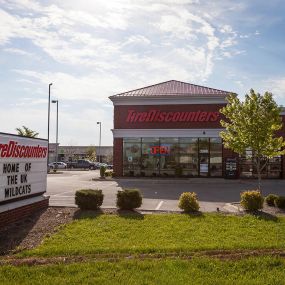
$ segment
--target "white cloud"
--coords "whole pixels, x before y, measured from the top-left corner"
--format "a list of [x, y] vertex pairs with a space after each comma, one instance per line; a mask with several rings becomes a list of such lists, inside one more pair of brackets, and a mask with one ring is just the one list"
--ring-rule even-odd
[[285, 99], [285, 77], [280, 77], [276, 78], [269, 79], [264, 83], [264, 87], [265, 91], [269, 91], [269, 92], [273, 93], [273, 95], [280, 99]]
[[[169, 1], [151, 2], [147, 5], [142, 1], [135, 2], [125, 1], [120, 2], [114, 1], [106, 3], [98, 0], [95, 4], [87, 0], [88, 11], [85, 6], [80, 8], [72, 0], [68, 10], [61, 5], [42, 5], [36, 2], [27, 1], [16, 1], [9, 9], [29, 10], [34, 13], [32, 17], [26, 14], [18, 16], [10, 14], [3, 10], [0, 19], [2, 37], [0, 34], [0, 43], [4, 44], [15, 38], [27, 38], [57, 62], [73, 65], [79, 65], [98, 69], [115, 70], [120, 66], [125, 65], [124, 59], [130, 50], [125, 47], [132, 45], [140, 50], [140, 54], [148, 54], [150, 64], [152, 58], [157, 56], [157, 51], [161, 52], [161, 47], [168, 45], [178, 49], [178, 40], [184, 40], [186, 44], [198, 49], [204, 44], [206, 57], [211, 62], [209, 66], [214, 66], [215, 54], [221, 49], [228, 49], [237, 43], [234, 37], [232, 28], [228, 25], [223, 25], [221, 29], [225, 35], [231, 33], [231, 37], [220, 38], [214, 26], [208, 21], [203, 12], [197, 13], [191, 13], [191, 5], [197, 5], [198, 1], [178, 1], [173, 3]], [[135, 28], [142, 29], [142, 34], [130, 34], [125, 41], [125, 36], [109, 38], [114, 32], [129, 29], [127, 34]], [[206, 76], [211, 74], [210, 68]]]
[[[42, 73], [34, 71], [28, 70], [15, 70], [16, 73], [20, 74], [25, 77], [29, 78], [30, 81], [41, 84], [42, 92], [43, 95], [46, 88], [51, 81], [53, 83], [52, 88], [52, 92], [54, 96], [62, 100], [90, 100], [100, 102], [105, 102], [109, 96], [113, 95], [116, 91], [124, 87], [123, 81], [116, 77], [107, 74], [103, 76], [92, 74], [80, 77], [65, 73], [54, 73], [48, 72]], [[114, 85], [117, 86], [114, 90]]]
[[24, 50], [17, 48], [7, 48], [3, 49], [3, 51], [11, 53], [16, 54], [27, 56], [32, 56], [33, 54]]
[[[90, 122], [98, 115], [103, 118], [107, 128], [112, 128], [112, 116], [108, 96], [125, 91], [166, 80], [175, 79], [199, 84], [206, 81], [213, 72], [217, 60], [238, 55], [237, 45], [240, 38], [225, 15], [228, 11], [242, 10], [244, 5], [224, 3], [214, 4], [210, 1], [182, 0], [173, 1], [169, 0], [152, 1], [148, 0], [108, 0], [85, 0], [84, 2], [75, 0], [64, 1], [52, 0], [41, 2], [26, 0], [5, 1], [0, 0], [0, 45], [4, 51], [20, 56], [34, 57], [37, 53], [44, 59], [38, 64], [24, 65], [18, 64], [13, 68], [16, 82], [21, 86], [21, 92], [26, 90], [30, 100], [19, 100], [18, 105], [11, 108], [13, 114], [24, 108], [32, 112], [32, 106], [45, 112], [46, 97], [48, 84], [53, 81], [52, 96], [60, 100], [62, 109], [61, 114], [62, 138], [65, 143], [74, 139], [72, 131], [78, 130], [83, 141], [90, 130]], [[36, 113], [34, 117], [28, 113], [23, 120], [34, 129], [45, 130], [45, 114], [40, 120], [40, 114]], [[21, 119], [15, 117], [9, 124], [18, 126]], [[23, 47], [13, 42], [26, 42]], [[75, 106], [82, 109], [80, 113], [75, 109], [70, 113]], [[88, 102], [95, 107], [91, 110]]]

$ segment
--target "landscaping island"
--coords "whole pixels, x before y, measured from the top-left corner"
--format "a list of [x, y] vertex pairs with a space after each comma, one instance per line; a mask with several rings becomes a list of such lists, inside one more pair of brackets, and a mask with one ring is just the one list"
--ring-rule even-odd
[[[55, 222], [42, 223], [39, 227], [44, 233], [45, 227], [49, 227], [49, 236], [40, 244], [42, 238], [32, 246], [22, 246], [30, 249], [22, 250], [18, 247], [2, 256], [0, 270], [1, 279], [0, 284], [282, 284], [285, 277], [285, 217], [266, 214], [250, 215], [251, 214], [235, 215], [198, 213], [194, 214], [148, 214], [144, 215], [138, 212], [124, 211], [83, 211], [73, 208], [49, 208], [49, 216], [53, 216]], [[39, 222], [45, 211], [35, 220]], [[55, 225], [66, 224], [61, 226], [54, 230]], [[29, 220], [25, 225], [29, 227]], [[31, 219], [30, 223], [36, 222]]]

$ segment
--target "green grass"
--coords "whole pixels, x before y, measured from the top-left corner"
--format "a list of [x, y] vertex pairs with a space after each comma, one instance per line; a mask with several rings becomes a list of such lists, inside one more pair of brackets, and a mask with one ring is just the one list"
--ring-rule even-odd
[[130, 215], [126, 216], [108, 215], [101, 215], [90, 218], [87, 217], [76, 221], [66, 226], [56, 234], [44, 241], [44, 243], [34, 250], [22, 252], [22, 256], [32, 255], [43, 256], [72, 255], [80, 255], [96, 253], [124, 253], [183, 252], [204, 250], [225, 249], [254, 249], [285, 248], [285, 218], [279, 218], [275, 220], [265, 220], [259, 217], [249, 215], [245, 216], [226, 216], [218, 214], [207, 214], [200, 216], [195, 216], [176, 214], [166, 214], [164, 215], [152, 215], [138, 216]]
[[258, 258], [243, 259], [238, 261], [222, 261], [204, 258], [189, 260], [133, 260], [114, 262], [108, 262], [78, 263], [66, 265], [61, 264], [40, 266], [21, 266], [17, 267], [11, 266], [4, 266], [0, 267], [0, 284], [8, 285], [13, 284], [29, 285], [38, 284], [44, 285], [45, 284], [101, 284], [122, 284], [126, 285], [131, 284], [161, 284], [165, 285], [194, 284], [216, 284], [220, 285], [227, 284], [244, 284], [248, 285], [253, 284], [284, 284], [285, 276], [285, 263], [284, 259], [273, 257], [260, 257]]

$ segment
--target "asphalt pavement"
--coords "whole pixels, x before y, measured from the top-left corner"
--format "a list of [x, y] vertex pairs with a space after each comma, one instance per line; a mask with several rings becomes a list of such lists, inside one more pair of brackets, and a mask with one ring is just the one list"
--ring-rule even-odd
[[[197, 178], [181, 179], [149, 178], [123, 178], [112, 180], [101, 181], [99, 178], [99, 170], [93, 171], [64, 171], [60, 174], [48, 174], [47, 183], [47, 193], [50, 197], [50, 206], [76, 206], [74, 202], [74, 197], [76, 190], [89, 188], [92, 189], [102, 189], [104, 196], [103, 208], [116, 208], [116, 193], [123, 188], [137, 188], [142, 192], [143, 198], [143, 202], [141, 210], [179, 211], [178, 204], [178, 200], [181, 193], [186, 192], [197, 192], [201, 210], [207, 212], [213, 212], [218, 208], [223, 211], [236, 212], [238, 209], [230, 204], [239, 201], [241, 192], [245, 190], [256, 189], [257, 184], [257, 180], [229, 180], [221, 178]], [[272, 193], [280, 195], [285, 195], [285, 180], [263, 180], [262, 185], [262, 193], [265, 195]], [[97, 181], [92, 181], [93, 177]]]

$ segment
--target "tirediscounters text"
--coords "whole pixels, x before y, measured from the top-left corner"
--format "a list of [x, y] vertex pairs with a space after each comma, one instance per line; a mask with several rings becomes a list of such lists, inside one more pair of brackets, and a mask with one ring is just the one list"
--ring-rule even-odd
[[[2, 201], [14, 199], [24, 196], [29, 196], [38, 193], [46, 192], [47, 157], [48, 149], [46, 141], [42, 141], [29, 138], [9, 139], [7, 141], [7, 136], [4, 136], [5, 141], [0, 140], [0, 192], [0, 202]], [[0, 135], [0, 139], [1, 139], [3, 135]]]

